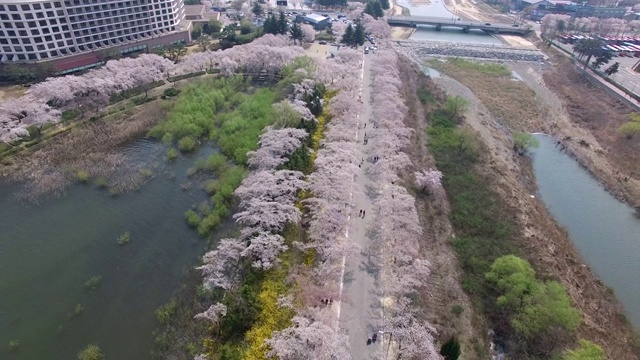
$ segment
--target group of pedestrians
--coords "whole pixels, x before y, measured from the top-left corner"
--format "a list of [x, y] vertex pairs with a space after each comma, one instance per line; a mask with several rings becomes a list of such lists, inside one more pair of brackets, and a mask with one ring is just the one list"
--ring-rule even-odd
[[364, 209], [360, 209], [359, 215], [359, 219], [360, 217], [364, 219], [365, 215], [366, 215], [366, 211]]
[[371, 345], [371, 344], [376, 342], [377, 340], [377, 333], [374, 333], [372, 336], [367, 339], [367, 345]]

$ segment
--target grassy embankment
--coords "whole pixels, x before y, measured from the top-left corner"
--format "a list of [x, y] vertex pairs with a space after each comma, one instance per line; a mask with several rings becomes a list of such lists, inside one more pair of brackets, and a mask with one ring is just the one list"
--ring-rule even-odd
[[[263, 346], [264, 340], [270, 337], [273, 331], [288, 327], [294, 311], [277, 306], [277, 298], [291, 292], [293, 285], [286, 280], [293, 266], [309, 262], [309, 255], [295, 251], [293, 241], [304, 241], [304, 233], [298, 224], [289, 224], [282, 234], [290, 248], [280, 257], [281, 263], [266, 272], [255, 271], [246, 260], [241, 263], [241, 282], [235, 290], [226, 293], [220, 290], [204, 291], [198, 271], [191, 271], [185, 284], [178, 292], [171, 303], [157, 310], [157, 315], [164, 327], [156, 332], [157, 347], [156, 358], [165, 358], [170, 354], [179, 358], [191, 358], [198, 353], [207, 353], [213, 359], [266, 359], [267, 348]], [[204, 189], [213, 193], [211, 206], [200, 206], [199, 213], [192, 209], [186, 213], [187, 221], [197, 226], [199, 232], [204, 233], [213, 228], [234, 206], [233, 192], [243, 177], [247, 151], [254, 150], [257, 146], [258, 137], [264, 127], [274, 122], [274, 115], [270, 105], [280, 99], [291, 80], [285, 77], [278, 85], [271, 89], [264, 88], [252, 91], [251, 95], [241, 94], [248, 89], [241, 86], [231, 89], [222, 89], [218, 86], [204, 86], [183, 92], [183, 96], [195, 99], [174, 107], [181, 112], [173, 115], [151, 133], [167, 142], [184, 142], [184, 138], [200, 139], [207, 137], [220, 147], [220, 152], [197, 162], [192, 171], [212, 171], [218, 173], [218, 179], [207, 182]], [[301, 171], [307, 175], [313, 168], [313, 159], [308, 154], [308, 149], [317, 149], [328, 115], [325, 110], [318, 118], [318, 123], [314, 125], [300, 123], [299, 127], [305, 128], [311, 134], [304, 145], [291, 155], [289, 162], [281, 167]], [[205, 310], [208, 305], [219, 301], [227, 306], [227, 314], [218, 324], [208, 325], [203, 321], [192, 320], [194, 315]], [[200, 111], [209, 100], [216, 104], [214, 110], [206, 109]], [[213, 122], [205, 121], [209, 115]], [[286, 69], [285, 74], [294, 74]], [[208, 218], [214, 220], [208, 224]]]
[[[443, 182], [451, 204], [450, 218], [456, 235], [451, 241], [463, 270], [462, 285], [473, 301], [477, 311], [485, 315], [488, 325], [509, 345], [509, 355], [524, 359], [547, 358], [574, 341], [572, 334], [580, 320], [570, 305], [564, 288], [556, 282], [531, 279], [527, 280], [531, 289], [535, 289], [535, 301], [526, 294], [520, 294], [520, 305], [515, 307], [507, 306], [500, 298], [511, 293], [504, 293], [505, 288], [486, 277], [493, 263], [500, 257], [511, 254], [522, 256], [516, 237], [517, 224], [510, 209], [492, 189], [490, 181], [477, 171], [477, 167], [487, 160], [483, 154], [482, 145], [470, 129], [459, 126], [462, 119], [442, 104], [440, 108], [428, 114], [429, 149], [436, 161], [436, 167], [444, 173]], [[547, 307], [565, 315], [566, 323], [556, 323], [552, 316], [548, 322], [525, 328], [519, 327], [518, 321], [529, 311], [539, 311], [533, 307], [535, 302], [554, 304]], [[434, 97], [420, 89], [418, 96], [427, 101], [436, 101]], [[477, 357], [487, 357], [486, 348], [476, 347]]]
[[543, 119], [544, 110], [537, 101], [535, 92], [528, 87], [523, 81], [513, 81], [511, 71], [506, 65], [490, 63], [483, 63], [456, 58], [452, 58], [444, 62], [437, 60], [428, 61], [429, 66], [450, 76], [468, 87], [481, 101], [499, 121], [511, 128], [512, 131], [523, 131], [528, 132], [539, 131], [538, 125]]

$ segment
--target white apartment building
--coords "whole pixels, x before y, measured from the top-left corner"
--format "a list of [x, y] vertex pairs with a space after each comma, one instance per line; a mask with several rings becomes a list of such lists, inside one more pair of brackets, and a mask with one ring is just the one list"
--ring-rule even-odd
[[135, 49], [135, 43], [172, 34], [184, 30], [178, 25], [185, 17], [183, 0], [4, 0], [0, 0], [0, 62], [33, 62], [56, 59], [99, 50], [110, 47], [119, 47], [120, 51], [129, 44], [131, 49]]

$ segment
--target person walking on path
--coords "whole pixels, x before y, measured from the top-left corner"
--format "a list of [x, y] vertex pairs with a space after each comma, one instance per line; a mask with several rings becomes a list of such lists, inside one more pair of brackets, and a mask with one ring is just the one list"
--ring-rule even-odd
[[366, 213], [365, 210], [362, 210], [362, 217], [364, 220], [365, 214]]

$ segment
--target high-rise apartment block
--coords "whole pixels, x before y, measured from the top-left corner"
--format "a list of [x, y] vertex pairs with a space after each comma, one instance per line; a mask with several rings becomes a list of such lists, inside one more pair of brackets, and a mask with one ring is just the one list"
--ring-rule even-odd
[[65, 59], [93, 53], [108, 48], [114, 48], [123, 53], [136, 51], [142, 48], [149, 51], [151, 47], [189, 39], [188, 24], [184, 22], [185, 13], [183, 0], [6, 0], [0, 0], [0, 63], [19, 62], [33, 62]]

